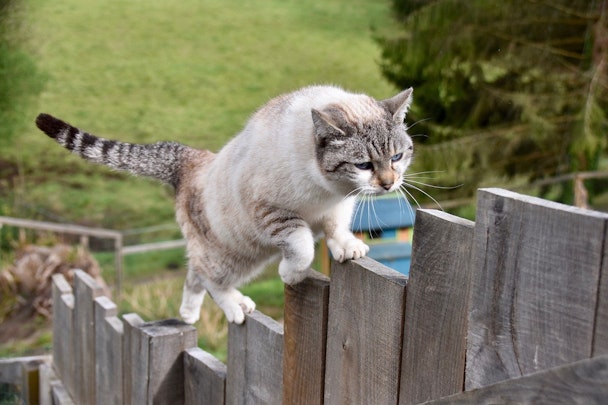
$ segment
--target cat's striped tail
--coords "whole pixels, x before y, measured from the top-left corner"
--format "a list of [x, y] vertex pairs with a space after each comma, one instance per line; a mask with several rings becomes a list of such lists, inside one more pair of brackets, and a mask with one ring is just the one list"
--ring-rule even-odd
[[156, 178], [177, 188], [180, 175], [180, 165], [185, 157], [184, 155], [190, 148], [182, 144], [174, 142], [159, 142], [152, 144], [135, 144], [105, 139], [89, 134], [74, 127], [69, 124], [50, 115], [42, 113], [37, 116], [36, 123], [37, 127], [58, 143], [70, 151], [89, 161], [105, 165], [115, 169], [127, 171], [133, 174]]

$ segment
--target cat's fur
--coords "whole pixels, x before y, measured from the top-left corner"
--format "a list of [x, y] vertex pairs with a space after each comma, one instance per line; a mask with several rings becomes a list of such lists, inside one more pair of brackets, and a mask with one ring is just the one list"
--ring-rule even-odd
[[231, 322], [242, 323], [246, 314], [254, 310], [255, 303], [235, 288], [258, 274], [268, 262], [280, 258], [279, 274], [286, 284], [298, 283], [306, 277], [314, 255], [314, 240], [322, 231], [334, 258], [339, 261], [360, 258], [370, 249], [350, 232], [356, 194], [383, 194], [401, 187], [403, 175], [411, 160], [413, 145], [403, 120], [412, 100], [412, 89], [408, 89], [387, 100], [377, 101], [366, 95], [353, 94], [333, 86], [313, 86], [274, 98], [255, 113], [242, 131], [218, 153], [196, 149], [174, 142], [162, 142], [146, 145], [133, 144], [102, 139], [84, 132], [47, 114], [40, 114], [36, 121], [38, 127], [64, 147], [87, 160], [139, 175], [154, 177], [172, 185], [176, 191], [176, 217], [187, 243], [189, 268], [184, 287], [180, 314], [187, 323], [198, 321], [205, 292], [209, 292]]

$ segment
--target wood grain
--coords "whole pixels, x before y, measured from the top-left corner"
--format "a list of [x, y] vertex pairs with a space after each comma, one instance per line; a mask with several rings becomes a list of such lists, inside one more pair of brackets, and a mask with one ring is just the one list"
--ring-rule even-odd
[[594, 345], [592, 355], [597, 356], [603, 354], [608, 354], [608, 220], [605, 220], [604, 247], [603, 252], [602, 267], [600, 276], [598, 296], [598, 302], [596, 315], [594, 339]]
[[237, 325], [232, 322], [229, 326], [227, 378], [226, 387], [226, 404], [282, 404], [282, 390], [283, 332], [283, 327], [269, 317], [255, 310], [252, 314], [246, 315], [245, 324]]
[[73, 330], [73, 326], [74, 296], [72, 292], [72, 288], [62, 274], [56, 274], [52, 276], [53, 284], [52, 290], [53, 308], [53, 366], [58, 376], [62, 381], [65, 388], [71, 395], [75, 395], [74, 370], [74, 344], [75, 334]]
[[331, 279], [329, 303], [325, 387], [324, 404], [397, 404], [398, 392], [406, 282], [406, 277], [399, 273], [368, 258], [338, 264], [334, 262]]
[[431, 210], [417, 210], [416, 227], [413, 242], [413, 257], [407, 289], [404, 337], [399, 404], [415, 404], [459, 392], [463, 389], [465, 362], [468, 299], [471, 275], [471, 257], [474, 223], [439, 211]]
[[51, 384], [51, 392], [54, 405], [75, 405], [71, 397], [63, 384], [59, 381], [58, 381]]
[[603, 356], [580, 361], [533, 374], [523, 377], [511, 379], [497, 384], [426, 403], [427, 405], [492, 404], [546, 404], [557, 405], [586, 404], [606, 404], [608, 396], [608, 356]]
[[604, 240], [605, 215], [525, 196], [499, 189], [479, 190], [475, 238], [476, 249], [469, 315], [469, 328], [467, 354], [466, 389], [473, 389], [586, 358], [591, 355], [600, 270]]
[[143, 319], [134, 313], [131, 313], [123, 315], [123, 352], [124, 356], [123, 367], [123, 402], [128, 405], [137, 405], [137, 402], [134, 402], [134, 386], [134, 376], [137, 372], [137, 368], [139, 367], [138, 358], [133, 356], [133, 352], [136, 352], [136, 344], [139, 340], [137, 336], [140, 333], [138, 327], [144, 324]]
[[225, 365], [210, 354], [200, 348], [196, 347], [185, 350], [184, 358], [185, 380], [185, 405], [224, 404], [225, 400], [225, 390], [227, 369]]
[[285, 285], [284, 336], [283, 385], [283, 403], [294, 404], [311, 405], [323, 403], [324, 390], [325, 360], [327, 333], [327, 319], [329, 295], [329, 278], [314, 271], [311, 276], [300, 283], [293, 286]]
[[186, 349], [197, 346], [196, 328], [176, 319], [169, 319], [160, 321], [149, 322], [135, 328], [135, 333], [131, 337], [131, 362], [137, 361], [137, 367], [132, 369], [132, 404], [176, 404], [184, 402], [184, 365], [183, 354]]
[[90, 275], [81, 270], [75, 270], [74, 275], [74, 295], [76, 304], [73, 311], [74, 351], [74, 357], [75, 377], [75, 390], [73, 398], [75, 403], [95, 403], [95, 366], [96, 362], [95, 353], [94, 301], [95, 299], [103, 294], [103, 289]]
[[116, 387], [122, 387], [123, 381], [123, 324], [116, 316], [118, 311], [116, 305], [107, 297], [103, 296], [95, 299], [95, 327], [96, 337], [95, 346], [96, 368], [95, 376], [96, 378], [96, 400], [98, 405], [113, 404], [123, 404], [122, 390]]

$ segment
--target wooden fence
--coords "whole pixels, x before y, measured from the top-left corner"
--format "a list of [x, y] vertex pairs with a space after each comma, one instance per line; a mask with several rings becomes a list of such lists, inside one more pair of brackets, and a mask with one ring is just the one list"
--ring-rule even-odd
[[476, 223], [433, 210], [417, 211], [410, 279], [367, 258], [333, 265], [331, 279], [318, 273], [293, 287], [286, 287], [284, 326], [257, 311], [247, 317], [243, 325], [229, 325], [228, 364], [223, 364], [198, 347], [195, 329], [176, 320], [144, 322], [135, 313], [117, 317], [117, 308], [86, 273], [77, 271], [73, 287], [58, 275], [54, 280], [54, 318], [53, 363], [41, 372], [40, 396], [55, 404], [182, 404], [412, 404], [545, 403], [606, 403], [608, 399], [608, 214], [573, 208], [498, 189], [479, 190]]

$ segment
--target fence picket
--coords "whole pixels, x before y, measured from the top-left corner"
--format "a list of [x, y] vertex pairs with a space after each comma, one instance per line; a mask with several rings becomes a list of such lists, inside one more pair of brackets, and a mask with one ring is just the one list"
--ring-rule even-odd
[[536, 403], [549, 404], [605, 404], [608, 397], [608, 356], [604, 355], [590, 359], [583, 360], [518, 378], [507, 380], [496, 384], [425, 403], [425, 405], [513, 404], [532, 404]]
[[51, 390], [53, 402], [54, 405], [74, 405], [74, 401], [73, 401], [71, 396], [68, 392], [64, 385], [60, 382], [56, 382], [51, 384]]
[[475, 237], [476, 249], [472, 287], [469, 316], [466, 389], [471, 389], [583, 359], [591, 356], [599, 275], [601, 264], [607, 215], [566, 206], [497, 189], [479, 190]]
[[229, 324], [227, 377], [226, 386], [226, 404], [282, 404], [282, 382], [283, 334], [283, 327], [267, 316], [255, 310], [252, 314], [247, 315], [243, 325]]
[[108, 297], [102, 296], [95, 299], [95, 332], [96, 336], [95, 345], [96, 369], [96, 400], [98, 405], [115, 404], [123, 404], [122, 389], [116, 389], [116, 387], [121, 387], [123, 383], [123, 324], [117, 317], [117, 307]]
[[224, 404], [225, 401], [226, 371], [227, 366], [205, 351], [197, 347], [187, 349], [184, 355], [185, 381], [185, 405]]
[[368, 258], [340, 263], [335, 263], [332, 269], [329, 302], [327, 341], [327, 356], [324, 399], [326, 404], [397, 404], [403, 325], [403, 316], [405, 304], [406, 280], [405, 276]]
[[134, 375], [139, 365], [139, 361], [135, 347], [137, 340], [136, 336], [138, 332], [138, 327], [144, 324], [143, 319], [134, 313], [124, 314], [122, 318], [124, 322], [123, 327], [123, 353], [124, 357], [123, 362], [123, 402], [127, 405], [139, 405], [134, 399]]
[[73, 330], [79, 332], [75, 334], [74, 341], [74, 358], [75, 376], [75, 392], [74, 401], [78, 403], [95, 403], [95, 339], [94, 316], [94, 300], [103, 294], [103, 289], [90, 275], [81, 270], [75, 270], [74, 275], [74, 293], [76, 304], [73, 313]]
[[39, 396], [38, 401], [39, 405], [53, 405], [52, 392], [51, 387], [54, 382], [59, 381], [55, 373], [51, 364], [45, 363], [41, 363], [38, 368], [39, 376]]
[[471, 272], [470, 262], [474, 223], [439, 211], [431, 210], [418, 210], [416, 218], [416, 230], [413, 241], [413, 257], [407, 289], [403, 351], [399, 404], [415, 404], [462, 391], [464, 378], [467, 318], [467, 309]]
[[184, 402], [184, 368], [183, 351], [197, 345], [195, 328], [175, 319], [144, 323], [133, 330], [131, 336], [130, 351], [132, 370], [132, 404], [176, 404]]
[[329, 293], [329, 278], [320, 273], [315, 272], [301, 283], [294, 286], [284, 286], [285, 298], [283, 376], [283, 402], [289, 404], [315, 405], [323, 403], [325, 360], [327, 333], [327, 320]]
[[53, 321], [53, 359], [54, 367], [66, 390], [73, 396], [75, 395], [74, 370], [74, 346], [75, 334], [73, 328], [74, 296], [72, 288], [63, 275], [64, 274], [55, 274], [52, 278]]
[[596, 356], [604, 354], [608, 354], [608, 219], [606, 221], [603, 246], [604, 246], [603, 252], [602, 265], [599, 284], [598, 301], [595, 325], [595, 331], [594, 335], [592, 356]]

